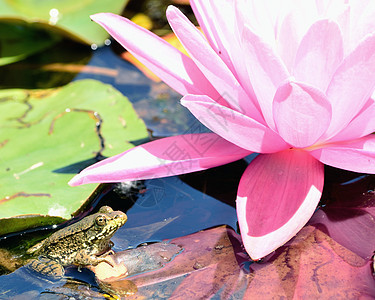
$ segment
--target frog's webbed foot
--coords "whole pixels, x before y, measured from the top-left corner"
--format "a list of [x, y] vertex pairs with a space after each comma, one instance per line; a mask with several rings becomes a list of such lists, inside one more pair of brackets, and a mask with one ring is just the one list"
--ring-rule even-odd
[[[106, 257], [109, 255], [113, 255], [116, 253], [111, 249], [110, 249], [98, 257], [99, 260], [98, 265], [100, 262], [104, 262], [108, 264], [112, 267], [114, 267], [114, 266], [111, 260], [107, 259]], [[111, 243], [113, 244], [112, 241]]]
[[44, 276], [48, 277], [48, 279], [55, 280], [60, 280], [64, 275], [65, 274], [64, 267], [60, 264], [53, 260], [49, 259], [45, 257], [40, 257], [37, 259], [32, 259], [24, 266], [28, 269]]
[[[75, 264], [80, 266], [91, 265], [95, 266], [102, 262], [104, 262], [108, 264], [113, 267], [114, 267], [111, 261], [107, 259], [104, 257], [99, 257], [95, 255], [89, 255], [84, 251], [78, 251], [76, 256], [75, 257], [74, 265]], [[106, 255], [108, 253], [107, 251]]]
[[109, 249], [109, 250], [100, 255], [99, 257], [110, 255], [112, 255], [116, 253], [117, 252], [115, 252], [111, 249]]
[[102, 258], [102, 262], [104, 262], [108, 264], [113, 268], [114, 268], [114, 266], [112, 262], [105, 258]]
[[95, 266], [102, 262], [104, 262], [108, 264], [112, 267], [114, 267], [113, 263], [111, 261], [104, 257], [96, 257], [96, 259], [95, 263], [91, 264]]

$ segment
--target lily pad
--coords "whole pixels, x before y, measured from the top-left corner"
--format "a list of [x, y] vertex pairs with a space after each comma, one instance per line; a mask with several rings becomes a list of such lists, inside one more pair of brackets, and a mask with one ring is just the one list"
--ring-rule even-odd
[[[63, 86], [73, 81], [77, 74], [81, 72], [97, 79], [97, 69], [87, 66], [92, 56], [99, 51], [93, 51], [87, 46], [65, 39], [63, 39], [55, 44], [15, 63], [4, 65], [0, 67], [0, 72], [7, 75], [0, 77], [0, 89], [20, 88], [25, 89], [41, 89], [58, 87]], [[81, 76], [80, 79], [85, 79], [89, 76]]]
[[114, 0], [110, 1], [92, 0], [74, 1], [76, 0], [49, 0], [45, 1], [31, 0], [21, 0], [12, 1], [0, 0], [0, 19], [6, 19], [7, 21], [16, 20], [23, 20], [31, 23], [38, 22], [41, 26], [45, 26], [51, 30], [57, 31], [89, 45], [96, 44], [99, 46], [103, 45], [108, 35], [104, 30], [92, 22], [89, 17], [90, 15], [104, 11], [120, 14], [128, 1], [124, 0]]
[[260, 263], [252, 263], [243, 249], [240, 237], [232, 229], [224, 227], [214, 228], [164, 242], [116, 253], [114, 259], [119, 264], [124, 264], [128, 270], [129, 276], [125, 278], [121, 277], [106, 284], [105, 288], [109, 288], [120, 294], [127, 291], [130, 281], [137, 287], [138, 291], [132, 299], [152, 299], [156, 297], [186, 299], [206, 299], [210, 298], [225, 299], [290, 299], [294, 297], [300, 299], [331, 299], [335, 298], [346, 299], [373, 298], [375, 294], [375, 287], [369, 261], [363, 259], [346, 248], [335, 242], [327, 235], [312, 226], [305, 226], [294, 239], [272, 256]]
[[[13, 89], [0, 91], [0, 220], [9, 222], [8, 218], [12, 218], [14, 222], [19, 222], [18, 215], [31, 214], [55, 216], [66, 219], [82, 205], [93, 190], [96, 185], [86, 185], [72, 188], [66, 185], [73, 175], [102, 156], [111, 156], [132, 147], [132, 143], [127, 142], [147, 138], [147, 131], [143, 122], [135, 113], [130, 102], [120, 93], [112, 87], [93, 80], [82, 80], [70, 84], [62, 88], [43, 90], [29, 90]], [[0, 235], [8, 233], [11, 227], [1, 226]], [[31, 221], [35, 218], [29, 218], [32, 223], [26, 222], [23, 227], [27, 228], [36, 224]]]
[[23, 59], [31, 55], [47, 48], [51, 46], [60, 40], [59, 36], [50, 33], [45, 30], [41, 30], [36, 28], [30, 24], [23, 22], [15, 24], [0, 22], [0, 66], [12, 63]]
[[375, 239], [369, 237], [375, 236], [375, 194], [374, 190], [375, 180], [375, 175], [362, 174], [351, 172], [340, 172], [340, 170], [334, 168], [326, 167], [326, 172], [330, 178], [330, 182], [325, 191], [323, 198], [326, 202], [324, 206], [314, 214], [309, 223], [329, 235], [335, 241], [344, 246], [364, 259], [369, 259], [373, 256], [375, 248]]

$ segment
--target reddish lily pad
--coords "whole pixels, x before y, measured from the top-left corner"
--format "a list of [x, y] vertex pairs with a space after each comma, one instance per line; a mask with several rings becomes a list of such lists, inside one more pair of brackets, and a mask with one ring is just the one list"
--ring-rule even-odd
[[[33, 226], [42, 225], [39, 218], [27, 217], [16, 217], [30, 214], [56, 217], [67, 219], [82, 206], [96, 185], [86, 185], [75, 188], [66, 185], [72, 176], [86, 166], [95, 162], [95, 157], [111, 156], [132, 147], [130, 141], [147, 138], [147, 131], [142, 120], [139, 119], [128, 100], [112, 87], [93, 80], [82, 80], [70, 84], [62, 88], [43, 90], [27, 90], [13, 89], [0, 91], [0, 175], [0, 224], [7, 222], [7, 227], [0, 225], [0, 235], [11, 232], [16, 228], [20, 230]], [[10, 226], [8, 222], [16, 222], [15, 226]], [[56, 224], [56, 219], [51, 219]]]
[[352, 251], [364, 259], [370, 259], [373, 255], [375, 248], [375, 231], [375, 194], [374, 190], [375, 182], [375, 175], [360, 174], [352, 172], [345, 172], [332, 168], [326, 168], [326, 173], [331, 180], [326, 186], [325, 193], [322, 198], [327, 202], [322, 208], [315, 213], [309, 223], [313, 225], [329, 235], [334, 240]]
[[[112, 282], [112, 287], [122, 288], [126, 289], [130, 279], [137, 287], [139, 291], [128, 299], [150, 299], [159, 295], [167, 298], [190, 299], [205, 299], [213, 297], [220, 297], [226, 299], [268, 299], [284, 297], [288, 299], [295, 297], [301, 299], [341, 298], [350, 299], [375, 296], [375, 284], [371, 269], [371, 262], [362, 258], [334, 241], [326, 234], [312, 226], [307, 226], [289, 243], [266, 261], [259, 263], [251, 263], [242, 248], [239, 236], [232, 229], [224, 227], [215, 228], [171, 240], [169, 245], [175, 245], [182, 249], [172, 260], [166, 259], [163, 265], [151, 267], [146, 272], [141, 266], [152, 265], [153, 257], [157, 260], [162, 255], [152, 249], [160, 247], [163, 243], [142, 247], [143, 255], [140, 255], [138, 274], [134, 274], [137, 270], [128, 267], [129, 275], [126, 279], [120, 278], [115, 286]], [[134, 257], [132, 253], [138, 249], [131, 249], [116, 254], [115, 259], [129, 266], [134, 265]]]
[[267, 262], [259, 264], [255, 263], [250, 266], [250, 271], [253, 277], [246, 289], [245, 298], [260, 297], [266, 298], [277, 295], [279, 297], [305, 299], [328, 299], [332, 298], [339, 299], [359, 299], [363, 297], [375, 297], [375, 283], [371, 268], [371, 262], [362, 258], [336, 242], [326, 234], [311, 226], [307, 226], [300, 231], [297, 236]]

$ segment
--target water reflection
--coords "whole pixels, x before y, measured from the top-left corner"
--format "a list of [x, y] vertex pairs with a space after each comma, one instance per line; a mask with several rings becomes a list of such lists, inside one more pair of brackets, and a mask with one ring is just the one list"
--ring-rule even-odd
[[52, 8], [49, 12], [50, 19], [49, 20], [49, 24], [52, 25], [56, 25], [56, 24], [60, 18], [60, 13], [58, 9], [54, 8]]

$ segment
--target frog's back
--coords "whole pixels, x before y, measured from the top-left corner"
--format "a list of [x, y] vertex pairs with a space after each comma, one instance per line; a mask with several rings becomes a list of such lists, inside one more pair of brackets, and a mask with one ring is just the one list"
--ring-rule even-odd
[[59, 243], [64, 240], [70, 240], [74, 236], [76, 237], [78, 233], [86, 230], [92, 226], [92, 216], [89, 216], [70, 226], [61, 229], [55, 232], [50, 236], [27, 250], [27, 254], [36, 254], [39, 252], [43, 252], [43, 250], [54, 244]]
[[89, 216], [70, 226], [68, 226], [54, 233], [49, 237], [46, 239], [46, 243], [52, 244], [57, 242], [63, 239], [66, 239], [72, 236], [77, 234], [79, 232], [85, 231], [91, 227], [93, 223], [93, 216]]

